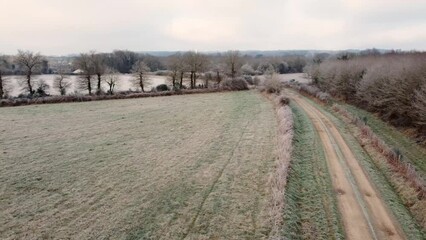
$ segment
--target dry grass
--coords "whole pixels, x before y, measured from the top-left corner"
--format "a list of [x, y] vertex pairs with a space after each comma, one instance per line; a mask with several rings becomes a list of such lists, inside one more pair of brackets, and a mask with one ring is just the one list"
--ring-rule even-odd
[[[426, 230], [426, 184], [423, 178], [409, 162], [402, 161], [403, 156], [396, 150], [390, 147], [372, 131], [370, 127], [366, 125], [363, 121], [335, 103], [331, 108], [345, 118], [347, 122], [349, 122], [358, 128], [358, 132], [356, 136], [366, 150], [374, 151], [381, 155], [374, 154], [376, 157], [376, 161], [383, 160], [382, 164], [385, 164], [381, 167], [387, 171], [389, 170], [388, 179], [393, 185], [407, 208], [409, 208], [412, 214], [416, 219], [421, 227]], [[373, 149], [368, 149], [369, 146]]]
[[131, 99], [111, 101], [28, 106], [0, 109], [0, 239], [38, 239], [42, 238], [101, 239], [173, 239], [186, 237], [192, 239], [220, 238], [225, 239], [237, 238], [252, 239], [266, 239], [272, 227], [267, 224], [268, 214], [268, 174], [275, 170], [276, 122], [271, 104], [255, 92], [245, 92], [205, 94], [164, 98]]
[[276, 96], [275, 99], [271, 99], [275, 102], [276, 113], [278, 121], [278, 157], [275, 168], [275, 172], [270, 175], [269, 182], [271, 194], [270, 204], [269, 208], [270, 224], [272, 228], [269, 238], [272, 239], [279, 239], [281, 235], [283, 220], [283, 214], [285, 202], [285, 189], [287, 181], [288, 171], [290, 165], [292, 152], [293, 128], [293, 117], [291, 108], [287, 105], [289, 102], [285, 96]]
[[215, 88], [213, 89], [193, 89], [174, 91], [152, 92], [120, 92], [116, 94], [112, 95], [76, 95], [58, 96], [54, 96], [31, 98], [20, 98], [4, 99], [0, 99], [0, 107], [6, 107], [27, 105], [46, 104], [76, 102], [101, 101], [102, 100], [125, 99], [140, 98], [155, 97], [168, 96], [190, 94], [207, 93], [211, 93], [223, 91], [222, 89]]

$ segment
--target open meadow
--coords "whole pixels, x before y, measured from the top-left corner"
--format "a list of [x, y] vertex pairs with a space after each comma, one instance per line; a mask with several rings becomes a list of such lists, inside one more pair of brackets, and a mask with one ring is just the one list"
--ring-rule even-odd
[[[25, 76], [8, 76], [4, 78], [7, 83], [5, 87], [7, 91], [9, 96], [14, 97], [18, 96], [22, 93], [27, 93], [23, 89], [25, 85]], [[34, 78], [35, 86], [37, 86], [39, 81], [43, 80], [49, 87], [46, 92], [51, 95], [60, 95], [59, 90], [54, 87], [54, 83], [59, 75], [55, 74], [43, 74], [39, 75], [35, 75]], [[136, 91], [137, 89], [131, 80], [135, 78], [130, 74], [119, 74], [115, 87], [115, 91], [126, 91], [131, 90]], [[87, 94], [87, 90], [81, 90], [79, 87], [79, 82], [81, 77], [77, 75], [70, 75], [65, 77], [70, 83], [69, 89], [67, 89], [67, 94], [73, 94], [77, 93], [82, 94]], [[151, 90], [151, 88], [161, 84], [168, 83], [168, 78], [165, 76], [158, 76], [153, 74], [148, 77], [149, 81], [146, 87], [146, 90]], [[102, 87], [105, 92], [107, 91], [108, 87], [107, 83], [104, 81], [102, 81]], [[95, 84], [95, 79], [93, 79], [93, 84]]]
[[95, 239], [134, 239], [159, 238], [168, 239], [235, 238], [258, 239], [267, 237], [269, 232], [267, 201], [269, 197], [268, 178], [273, 169], [276, 156], [276, 120], [272, 105], [258, 93], [251, 91], [230, 93], [203, 94], [157, 98], [30, 106], [0, 109], [0, 238], [5, 239], [25, 238], [30, 239], [50, 238]]

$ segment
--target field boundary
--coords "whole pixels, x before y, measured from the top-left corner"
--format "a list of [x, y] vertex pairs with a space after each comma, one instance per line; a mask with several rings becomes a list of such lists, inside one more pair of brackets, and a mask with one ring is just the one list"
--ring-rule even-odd
[[264, 96], [273, 104], [278, 125], [277, 142], [277, 159], [275, 163], [275, 170], [270, 176], [268, 182], [271, 196], [268, 203], [269, 217], [269, 221], [271, 225], [271, 229], [269, 235], [269, 239], [278, 239], [280, 236], [284, 220], [283, 213], [285, 206], [285, 194], [288, 177], [288, 172], [291, 164], [293, 148], [294, 126], [293, 114], [291, 108], [288, 106], [289, 102], [285, 96], [280, 95], [261, 94]]
[[54, 96], [34, 98], [27, 98], [5, 99], [0, 99], [0, 107], [11, 107], [28, 105], [51, 104], [59, 103], [80, 102], [98, 101], [107, 100], [129, 99], [140, 98], [158, 97], [180, 95], [184, 95], [206, 93], [213, 93], [231, 91], [219, 88], [213, 89], [193, 89], [174, 91], [155, 92], [145, 93], [121, 93], [113, 95], [80, 95], [58, 96]]

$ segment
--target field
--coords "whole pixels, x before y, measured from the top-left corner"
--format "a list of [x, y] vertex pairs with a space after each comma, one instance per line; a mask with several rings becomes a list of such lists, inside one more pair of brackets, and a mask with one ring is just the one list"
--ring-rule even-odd
[[[25, 76], [7, 76], [3, 78], [5, 78], [7, 83], [6, 86], [9, 96], [15, 97], [24, 92], [22, 89], [25, 83]], [[130, 74], [120, 74], [115, 88], [116, 93], [118, 91], [137, 90], [132, 83], [133, 76]], [[59, 90], [52, 87], [55, 79], [58, 75], [52, 74], [46, 74], [44, 75], [34, 75], [33, 78], [34, 82], [34, 86], [37, 86], [37, 82], [40, 80], [44, 80], [50, 87], [47, 92], [52, 95], [59, 95]], [[160, 84], [170, 84], [167, 76], [159, 76], [151, 73], [148, 77], [149, 81], [146, 87], [145, 86], [145, 91], [150, 91], [152, 87], [154, 87]], [[307, 83], [311, 81], [307, 78], [301, 73], [295, 73], [293, 74], [277, 74], [278, 78], [283, 82], [287, 82], [293, 79], [298, 82], [303, 83]], [[87, 94], [87, 91], [83, 91], [78, 88], [79, 77], [75, 75], [67, 76], [71, 84], [70, 88], [67, 90], [67, 94], [72, 94], [76, 92], [82, 94]], [[102, 85], [102, 89], [106, 92], [108, 88], [108, 86], [103, 80]], [[95, 90], [96, 87], [96, 80], [94, 77], [93, 82], [93, 86]], [[260, 79], [264, 79], [264, 75], [260, 75]], [[187, 80], [186, 78], [184, 83], [188, 86]]]
[[147, 99], [140, 99], [30, 106], [0, 109], [0, 239], [38, 239], [43, 238], [108, 239], [184, 239], [222, 238], [262, 239], [268, 236], [269, 230], [267, 201], [269, 197], [268, 178], [273, 169], [276, 158], [276, 118], [271, 104], [259, 94], [253, 91], [244, 92], [208, 94]]
[[[25, 83], [25, 76], [7, 76], [5, 78], [7, 82], [6, 89], [8, 90], [9, 96], [15, 97], [22, 93], [22, 88]], [[119, 91], [136, 90], [134, 86], [131, 81], [133, 77], [131, 74], [120, 74], [114, 91]], [[58, 75], [52, 74], [46, 74], [42, 75], [34, 75], [33, 78], [34, 82], [34, 86], [37, 86], [37, 82], [40, 80], [44, 80], [50, 87], [47, 92], [52, 95], [59, 95], [59, 91], [53, 87], [53, 83]], [[66, 90], [68, 95], [69, 94], [76, 92], [83, 94], [87, 94], [87, 91], [81, 91], [78, 86], [79, 77], [75, 75], [66, 76], [71, 84], [70, 88]], [[167, 83], [167, 77], [165, 76], [149, 75], [149, 84], [147, 85], [145, 90], [147, 91], [151, 90], [151, 87], [158, 86], [156, 85]], [[102, 87], [105, 92], [108, 88], [108, 86], [103, 80]], [[93, 78], [93, 87], [96, 88], [95, 80], [97, 79]]]

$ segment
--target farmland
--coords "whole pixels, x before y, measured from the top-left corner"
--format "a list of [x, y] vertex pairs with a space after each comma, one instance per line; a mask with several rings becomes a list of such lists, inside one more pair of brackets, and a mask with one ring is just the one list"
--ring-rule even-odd
[[259, 239], [267, 237], [269, 230], [267, 207], [269, 174], [273, 171], [276, 157], [276, 120], [271, 104], [255, 91], [231, 93], [221, 93], [161, 98], [44, 105], [0, 109], [0, 239], [70, 238], [79, 239], [96, 238], [127, 239], [162, 238], [166, 239], [235, 238]]
[[[7, 82], [7, 90], [10, 97], [15, 97], [22, 93], [26, 91], [22, 91], [22, 85], [25, 84], [25, 76], [7, 76], [5, 78]], [[45, 81], [45, 83], [49, 85], [48, 93], [52, 95], [59, 95], [59, 90], [54, 88], [54, 83], [58, 75], [54, 74], [42, 74], [34, 76], [34, 82], [37, 82], [41, 80]], [[128, 91], [129, 89], [135, 91], [135, 87], [131, 81], [134, 77], [130, 74], [120, 74], [116, 84], [116, 91]], [[71, 75], [66, 77], [70, 82], [70, 86], [67, 92], [71, 94], [78, 93], [83, 94], [87, 94], [87, 91], [81, 91], [79, 88], [79, 81], [80, 77], [76, 75]], [[149, 90], [157, 85], [167, 83], [167, 76], [158, 76], [153, 74], [149, 76], [150, 84], [147, 85], [147, 89]], [[102, 83], [102, 88], [106, 91], [108, 87], [104, 80]]]

